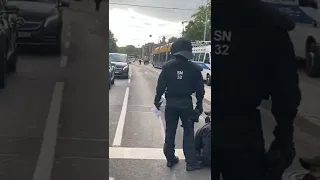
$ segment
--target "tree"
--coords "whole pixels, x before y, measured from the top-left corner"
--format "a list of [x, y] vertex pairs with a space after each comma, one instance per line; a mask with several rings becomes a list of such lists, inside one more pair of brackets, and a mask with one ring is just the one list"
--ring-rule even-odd
[[189, 39], [194, 40], [203, 40], [205, 24], [206, 14], [207, 11], [207, 17], [206, 28], [207, 26], [206, 33], [206, 40], [210, 40], [211, 38], [211, 3], [208, 3], [207, 7], [203, 6], [199, 7], [199, 9], [196, 13], [192, 15], [193, 20], [190, 20], [188, 24], [185, 29], [183, 36]]
[[114, 35], [109, 28], [109, 53], [116, 53], [118, 49], [117, 44], [116, 45], [117, 40], [114, 36]]
[[141, 49], [139, 48], [134, 47], [136, 46], [130, 45], [126, 45], [128, 46], [120, 47], [118, 48], [118, 52], [120, 53], [127, 54], [131, 56], [132, 55], [140, 55], [141, 53]]
[[170, 43], [171, 43], [177, 40], [179, 38], [173, 37], [172, 37], [167, 41]]

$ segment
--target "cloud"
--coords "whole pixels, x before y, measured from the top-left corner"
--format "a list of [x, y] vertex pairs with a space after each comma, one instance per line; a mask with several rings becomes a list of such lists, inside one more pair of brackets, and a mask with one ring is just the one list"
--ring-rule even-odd
[[[172, 22], [149, 16], [141, 14], [137, 12], [130, 8], [126, 9], [114, 9], [116, 8], [110, 10], [109, 15], [109, 25], [110, 29], [118, 40], [117, 45], [120, 46], [130, 45], [139, 46], [149, 42], [158, 42], [159, 38], [163, 37], [164, 34], [168, 39], [172, 36], [178, 36], [182, 30], [182, 26], [181, 22]], [[153, 37], [149, 37], [150, 34]]]

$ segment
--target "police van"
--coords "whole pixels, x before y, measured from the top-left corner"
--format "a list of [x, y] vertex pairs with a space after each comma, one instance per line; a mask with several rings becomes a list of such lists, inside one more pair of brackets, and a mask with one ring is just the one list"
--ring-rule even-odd
[[305, 65], [305, 71], [308, 76], [313, 77], [320, 77], [320, 26], [319, 22], [320, 18], [320, 13], [318, 5], [320, 0], [261, 0], [272, 7], [277, 9], [282, 12], [290, 16], [292, 20], [297, 24], [294, 30], [290, 32], [290, 36], [293, 44], [296, 56], [298, 60], [303, 60]]
[[193, 59], [191, 60], [195, 63], [196, 63], [202, 67], [203, 69], [201, 73], [202, 73], [203, 78], [208, 86], [211, 86], [211, 41], [194, 41], [196, 42], [192, 42], [193, 49], [192, 47]]

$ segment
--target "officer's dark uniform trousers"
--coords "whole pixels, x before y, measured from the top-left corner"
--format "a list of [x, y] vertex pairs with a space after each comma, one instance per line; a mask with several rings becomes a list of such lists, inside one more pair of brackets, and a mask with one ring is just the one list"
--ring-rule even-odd
[[196, 163], [196, 156], [194, 138], [194, 121], [189, 120], [190, 114], [193, 110], [193, 106], [191, 96], [189, 100], [182, 105], [178, 105], [171, 99], [167, 99], [165, 110], [165, 119], [166, 123], [165, 136], [165, 142], [163, 150], [166, 157], [169, 162], [175, 157], [175, 141], [176, 131], [178, 126], [179, 118], [181, 119], [183, 127], [183, 149], [187, 164], [188, 163]]
[[266, 180], [266, 161], [261, 121], [260, 112], [259, 110], [253, 110], [247, 111], [242, 109], [237, 112], [230, 110], [225, 111], [221, 110], [213, 111], [211, 116], [212, 140], [212, 167], [211, 165], [212, 179], [218, 179], [221, 175], [224, 180]]

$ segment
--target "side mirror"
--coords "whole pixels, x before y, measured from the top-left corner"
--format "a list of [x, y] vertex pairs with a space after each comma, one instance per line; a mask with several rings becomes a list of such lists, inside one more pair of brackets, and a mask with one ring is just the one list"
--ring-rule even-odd
[[12, 5], [5, 5], [6, 13], [13, 14], [18, 13], [20, 9], [16, 6]]
[[70, 7], [70, 3], [67, 1], [64, 0], [60, 1], [60, 2], [59, 6], [62, 7]]

